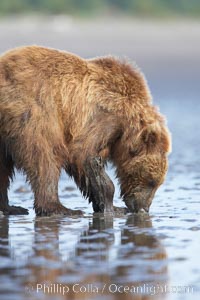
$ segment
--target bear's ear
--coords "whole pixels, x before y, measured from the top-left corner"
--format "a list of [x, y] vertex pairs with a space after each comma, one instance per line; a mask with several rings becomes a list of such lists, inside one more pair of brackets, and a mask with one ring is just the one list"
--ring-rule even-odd
[[148, 125], [143, 129], [140, 135], [140, 137], [142, 141], [146, 146], [148, 151], [155, 148], [155, 147], [158, 143], [160, 139], [161, 132], [159, 124], [157, 122]]
[[164, 124], [160, 124], [159, 122], [155, 122], [146, 126], [142, 131], [140, 135], [140, 137], [145, 145], [148, 152], [154, 151], [156, 148], [163, 152], [164, 153], [170, 153], [171, 149], [171, 142], [170, 135]]
[[159, 123], [158, 122], [154, 122], [154, 123], [149, 124], [144, 128], [142, 130], [140, 134], [140, 140], [145, 147], [145, 148], [147, 152], [151, 152], [155, 150], [155, 149], [159, 144], [159, 142], [161, 138], [161, 127]]
[[170, 154], [172, 151], [172, 145], [171, 134], [167, 128], [165, 127], [164, 127], [162, 132], [161, 139], [161, 143], [163, 146], [163, 150], [166, 154]]
[[155, 148], [159, 139], [160, 131], [156, 124], [152, 123], [153, 124], [146, 125], [136, 136], [133, 142], [134, 143], [130, 145], [129, 150], [129, 154], [133, 157], [137, 156], [140, 154], [144, 153], [149, 152]]

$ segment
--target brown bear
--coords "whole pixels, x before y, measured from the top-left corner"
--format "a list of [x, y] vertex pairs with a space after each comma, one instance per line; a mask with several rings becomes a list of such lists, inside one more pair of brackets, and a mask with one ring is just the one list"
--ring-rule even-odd
[[59, 202], [58, 193], [58, 181], [62, 167], [73, 178], [85, 197], [92, 201], [94, 212], [104, 212], [113, 210], [114, 185], [104, 170], [104, 166], [107, 161], [111, 161], [115, 166], [121, 189], [121, 195], [127, 207], [131, 212], [148, 211], [155, 192], [164, 180], [167, 169], [167, 156], [170, 150], [170, 136], [164, 120], [157, 108], [152, 105], [150, 93], [144, 77], [137, 68], [126, 62], [112, 57], [102, 57], [86, 60], [67, 52], [36, 46], [28, 46], [9, 51], [0, 57], [0, 209], [6, 214], [24, 214], [28, 213], [26, 209], [14, 206], [9, 206], [7, 192], [15, 167], [25, 173], [34, 193], [34, 207], [37, 215], [65, 214], [63, 215], [81, 214], [81, 211], [74, 211], [66, 208]]

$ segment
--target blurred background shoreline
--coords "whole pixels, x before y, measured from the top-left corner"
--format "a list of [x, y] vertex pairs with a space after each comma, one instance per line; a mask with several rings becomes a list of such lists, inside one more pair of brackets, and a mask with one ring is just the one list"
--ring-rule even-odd
[[110, 16], [114, 15], [131, 16], [162, 18], [192, 17], [198, 18], [200, 15], [200, 4], [198, 0], [147, 0], [100, 0], [56, 0], [1, 0], [0, 5], [0, 16], [4, 16], [10, 14], [43, 14], [47, 15], [52, 14], [63, 14], [86, 18], [105, 15]]

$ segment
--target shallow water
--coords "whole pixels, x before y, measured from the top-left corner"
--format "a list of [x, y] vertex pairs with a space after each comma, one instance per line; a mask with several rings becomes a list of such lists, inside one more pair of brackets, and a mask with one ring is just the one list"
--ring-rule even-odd
[[[60, 31], [52, 35], [53, 26], [39, 31], [40, 25], [35, 27], [12, 24], [9, 20], [9, 24], [0, 24], [1, 51], [14, 46], [24, 44], [40, 44], [67, 49], [86, 56], [92, 56], [104, 53], [125, 54], [139, 63], [147, 76], [155, 101], [167, 117], [169, 126], [173, 137], [173, 151], [170, 157], [170, 166], [166, 181], [158, 191], [153, 202], [149, 216], [128, 215], [120, 218], [94, 217], [91, 206], [82, 197], [72, 181], [63, 174], [60, 180], [59, 193], [61, 202], [69, 208], [81, 208], [85, 213], [84, 218], [36, 218], [33, 209], [33, 196], [23, 177], [18, 173], [10, 191], [11, 204], [24, 206], [29, 209], [29, 216], [0, 216], [0, 300], [43, 299], [99, 299], [104, 300], [121, 299], [152, 299], [181, 300], [200, 299], [200, 265], [199, 261], [200, 245], [200, 202], [199, 115], [200, 111], [199, 96], [199, 47], [200, 26], [196, 24], [193, 28], [180, 26], [175, 30], [169, 26], [142, 27], [143, 35], [137, 33], [142, 24], [122, 27], [114, 33], [106, 30], [102, 35], [101, 27], [93, 27], [86, 25], [80, 28], [76, 24], [72, 31]], [[115, 180], [116, 191], [114, 203], [118, 206], [123, 205], [119, 197], [119, 191]], [[109, 168], [108, 172], [114, 181], [114, 170]], [[21, 35], [14, 33], [20, 29]], [[89, 42], [84, 45], [83, 40]], [[172, 46], [167, 48], [168, 42]], [[101, 33], [97, 37], [96, 32]]]
[[[80, 208], [84, 210], [85, 214], [84, 218], [36, 218], [32, 209], [32, 195], [28, 186], [24, 185], [23, 177], [19, 175], [13, 185], [10, 194], [13, 204], [23, 204], [31, 213], [27, 216], [0, 217], [0, 284], [1, 299], [17, 299], [69, 299], [151, 299], [153, 294], [155, 299], [197, 299], [199, 295], [200, 269], [198, 264], [200, 248], [199, 238], [200, 234], [200, 173], [196, 172], [186, 175], [180, 170], [176, 170], [170, 173], [164, 186], [159, 190], [152, 206], [150, 215], [140, 216], [132, 214], [119, 218], [93, 216], [91, 206], [82, 198], [72, 182], [63, 173], [60, 183], [60, 196], [62, 203], [71, 208]], [[118, 206], [122, 204], [116, 191], [115, 202]], [[108, 170], [109, 174], [113, 177], [113, 170]]]

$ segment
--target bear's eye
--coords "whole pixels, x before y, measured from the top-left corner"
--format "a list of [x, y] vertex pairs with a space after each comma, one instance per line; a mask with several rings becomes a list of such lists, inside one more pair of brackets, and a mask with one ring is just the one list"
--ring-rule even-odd
[[139, 153], [138, 149], [134, 149], [133, 151], [133, 149], [129, 149], [129, 153], [131, 157], [134, 157], [138, 155]]
[[155, 180], [151, 179], [148, 183], [149, 186], [153, 188], [156, 187], [157, 184]]

